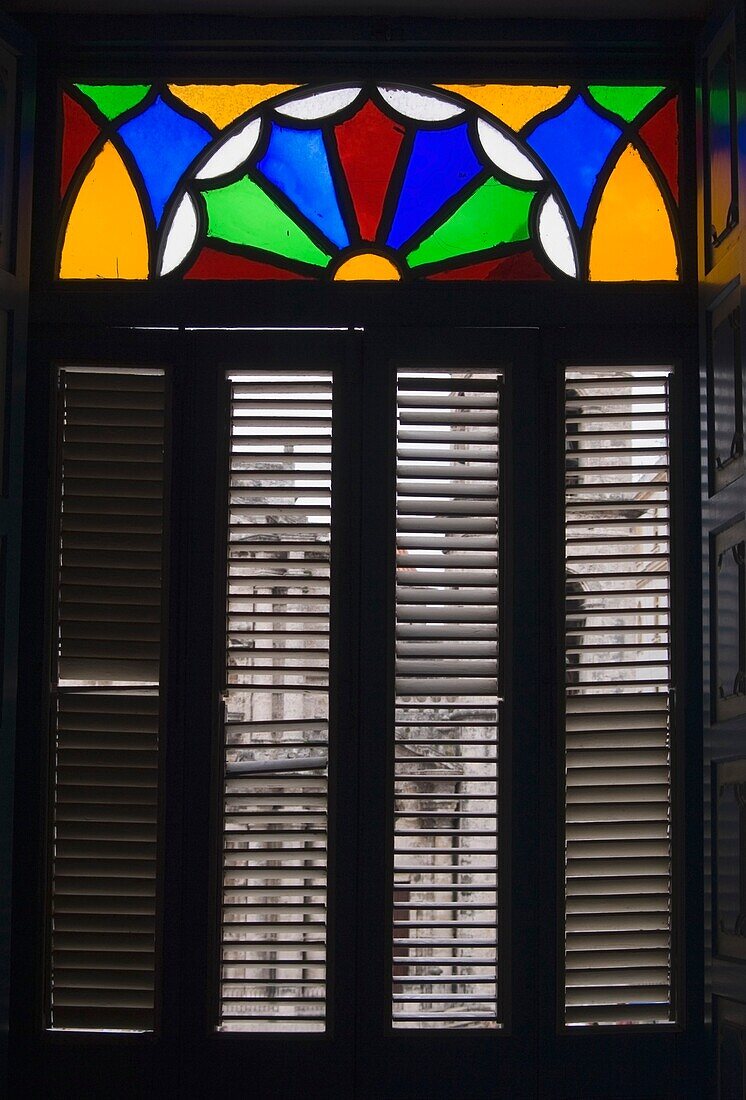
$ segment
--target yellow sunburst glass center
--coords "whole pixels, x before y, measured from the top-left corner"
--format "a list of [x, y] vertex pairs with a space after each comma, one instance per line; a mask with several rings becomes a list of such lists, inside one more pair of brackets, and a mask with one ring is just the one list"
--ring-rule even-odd
[[350, 257], [341, 264], [334, 276], [334, 281], [373, 280], [379, 281], [386, 280], [400, 280], [401, 276], [394, 264], [386, 257], [370, 253], [365, 253]]

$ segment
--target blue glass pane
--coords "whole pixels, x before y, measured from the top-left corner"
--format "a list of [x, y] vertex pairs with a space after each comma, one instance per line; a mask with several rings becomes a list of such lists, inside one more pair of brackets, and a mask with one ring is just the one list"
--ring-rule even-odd
[[297, 130], [273, 124], [268, 149], [257, 166], [264, 176], [283, 192], [310, 221], [321, 229], [328, 238], [339, 247], [349, 245], [349, 239], [339, 208], [322, 132], [318, 130]]
[[393, 223], [387, 243], [397, 249], [414, 234], [444, 203], [466, 185], [482, 168], [469, 142], [466, 123], [443, 130], [421, 131], [416, 135]]
[[529, 146], [537, 152], [562, 189], [578, 226], [582, 225], [596, 179], [621, 131], [614, 123], [597, 115], [579, 96], [564, 112], [539, 124], [527, 140]]
[[156, 224], [160, 223], [164, 208], [186, 168], [213, 138], [208, 131], [197, 123], [181, 115], [159, 97], [148, 109], [122, 126], [118, 132], [133, 156], [142, 175], [150, 200]]

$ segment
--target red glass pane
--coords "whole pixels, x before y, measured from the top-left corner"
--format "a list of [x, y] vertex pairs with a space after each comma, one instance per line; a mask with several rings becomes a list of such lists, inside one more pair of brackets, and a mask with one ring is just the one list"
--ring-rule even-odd
[[679, 195], [678, 172], [679, 157], [678, 138], [678, 98], [674, 97], [640, 128], [640, 134], [660, 166], [670, 186], [674, 199], [678, 202]]
[[184, 275], [184, 279], [257, 280], [293, 280], [310, 278], [292, 271], [280, 268], [268, 263], [253, 260], [245, 257], [218, 251], [205, 247], [200, 253], [192, 267]]
[[461, 280], [484, 281], [538, 280], [551, 281], [551, 277], [540, 264], [531, 252], [525, 251], [495, 260], [491, 260], [429, 275], [430, 280]]
[[63, 93], [63, 115], [64, 119], [61, 158], [60, 185], [60, 195], [64, 196], [72, 177], [86, 152], [100, 132], [99, 128], [80, 105], [68, 95]]
[[369, 100], [355, 116], [335, 128], [337, 146], [363, 240], [374, 241], [379, 226], [385, 198], [404, 133], [404, 128], [385, 115]]

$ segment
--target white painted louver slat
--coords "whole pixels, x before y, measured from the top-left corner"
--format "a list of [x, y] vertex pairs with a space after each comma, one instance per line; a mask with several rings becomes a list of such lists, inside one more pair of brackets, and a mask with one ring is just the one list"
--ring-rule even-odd
[[154, 1027], [160, 699], [158, 690], [161, 642], [161, 566], [163, 527], [165, 390], [163, 372], [132, 369], [102, 370], [63, 368], [60, 373], [58, 513], [60, 517], [56, 612], [55, 706], [53, 710], [53, 781], [51, 894], [50, 1025], [56, 1029], [145, 1031]]
[[393, 1019], [394, 1027], [489, 1027], [497, 1025], [497, 817], [499, 493], [499, 378], [494, 370], [399, 372], [397, 411], [395, 772], [394, 811]]
[[225, 692], [225, 778], [220, 1020], [222, 1030], [285, 1031], [324, 1031], [326, 1024], [326, 980], [328, 708], [331, 509], [332, 375], [320, 371], [280, 374], [257, 370], [231, 373]]
[[671, 554], [669, 418], [669, 369], [668, 368], [571, 369], [566, 372], [565, 525], [566, 599], [565, 636], [566, 670], [565, 1023], [575, 1025], [671, 1022], [673, 1017], [671, 978]]

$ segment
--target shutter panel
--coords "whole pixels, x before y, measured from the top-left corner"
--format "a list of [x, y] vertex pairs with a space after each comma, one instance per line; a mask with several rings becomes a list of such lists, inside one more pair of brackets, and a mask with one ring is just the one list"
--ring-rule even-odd
[[220, 1024], [223, 1030], [286, 1031], [324, 1031], [326, 1015], [326, 937], [329, 633], [331, 531], [332, 375], [324, 371], [286, 374], [247, 370], [231, 376], [225, 690], [225, 780]]
[[161, 562], [163, 487], [164, 392], [162, 375], [135, 373], [97, 373], [65, 369], [61, 374], [63, 417], [63, 509], [60, 522], [61, 548], [59, 603], [59, 680], [157, 682], [160, 656]]
[[499, 376], [489, 371], [446, 370], [415, 374], [405, 371], [398, 374], [394, 867], [393, 1022], [395, 1027], [490, 1027], [497, 1023], [497, 810], [499, 490]]
[[568, 1025], [661, 1022], [671, 1021], [671, 565], [670, 542], [669, 370], [632, 368], [613, 370], [569, 370], [566, 375], [565, 515], [566, 519], [566, 721], [565, 1018]]
[[57, 648], [54, 729], [53, 840], [51, 890], [50, 1023], [55, 1029], [150, 1030], [154, 1025], [160, 700], [158, 690], [161, 642], [161, 568], [163, 528], [165, 397], [163, 372], [132, 369], [104, 370], [65, 368], [60, 371], [59, 434], [59, 562], [57, 578]]

